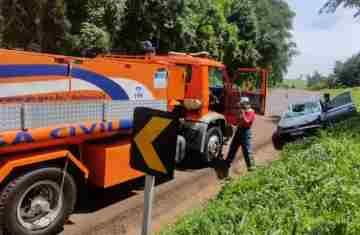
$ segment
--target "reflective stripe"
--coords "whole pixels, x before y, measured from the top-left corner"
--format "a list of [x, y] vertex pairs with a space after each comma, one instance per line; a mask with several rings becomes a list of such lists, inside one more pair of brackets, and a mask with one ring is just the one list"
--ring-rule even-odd
[[[0, 78], [28, 77], [37, 76], [67, 76], [68, 72], [68, 66], [62, 65], [54, 65], [28, 64], [23, 65], [0, 65]], [[99, 88], [107, 94], [114, 100], [127, 100], [130, 98], [120, 85], [109, 78], [91, 71], [74, 67], [71, 72], [71, 76], [77, 79], [83, 80], [88, 82], [94, 85]]]

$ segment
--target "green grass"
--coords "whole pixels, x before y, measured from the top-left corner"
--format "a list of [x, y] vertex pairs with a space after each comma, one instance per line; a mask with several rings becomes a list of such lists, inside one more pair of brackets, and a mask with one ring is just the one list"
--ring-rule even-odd
[[280, 87], [291, 88], [302, 89], [306, 89], [307, 85], [307, 82], [305, 80], [295, 79], [293, 80], [284, 80], [282, 84], [281, 83]]
[[[334, 126], [335, 128], [320, 132], [317, 136], [305, 140], [301, 142], [288, 145], [281, 154], [281, 160], [276, 161], [269, 168], [260, 168], [255, 172], [225, 184], [219, 195], [204, 208], [196, 210], [179, 220], [176, 224], [165, 229], [159, 234], [164, 235], [208, 235], [246, 234], [273, 235], [293, 234], [326, 235], [360, 235], [360, 115]], [[352, 91], [360, 111], [360, 89], [356, 88]], [[331, 90], [332, 95], [338, 94], [343, 90]]]

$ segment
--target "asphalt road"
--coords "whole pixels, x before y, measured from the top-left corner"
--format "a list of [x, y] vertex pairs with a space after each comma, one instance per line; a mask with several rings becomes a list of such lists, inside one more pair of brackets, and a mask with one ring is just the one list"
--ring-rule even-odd
[[319, 98], [320, 94], [321, 93], [310, 91], [299, 90], [291, 89], [278, 89], [270, 92], [270, 96], [268, 97], [267, 104], [267, 116], [277, 116], [279, 115], [286, 110], [289, 104], [294, 103], [311, 100], [318, 98]]
[[[99, 190], [91, 191], [87, 196], [87, 200], [82, 200], [76, 211], [70, 218], [69, 223], [65, 226], [63, 234], [70, 235], [106, 235], [115, 234], [119, 235], [126, 234], [140, 234], [142, 220], [143, 204], [143, 180], [138, 180], [107, 190]], [[176, 171], [175, 176], [175, 180], [170, 181], [160, 182], [156, 188], [153, 211], [152, 231], [158, 231], [162, 227], [172, 223], [180, 216], [195, 208], [197, 208], [203, 205], [217, 194], [221, 187], [221, 182], [217, 179], [215, 171], [210, 168], [201, 169], [195, 166], [193, 170], [180, 171]], [[266, 164], [277, 158], [277, 152], [272, 148], [271, 141], [271, 136], [274, 130], [279, 117], [287, 107], [289, 103], [302, 101], [310, 97], [314, 96], [314, 93], [297, 90], [273, 90], [269, 97], [267, 107], [267, 113], [265, 117], [258, 117], [254, 125], [254, 140], [255, 159], [258, 164]], [[232, 172], [236, 175], [245, 173], [244, 166], [240, 153], [238, 157], [240, 159]]]

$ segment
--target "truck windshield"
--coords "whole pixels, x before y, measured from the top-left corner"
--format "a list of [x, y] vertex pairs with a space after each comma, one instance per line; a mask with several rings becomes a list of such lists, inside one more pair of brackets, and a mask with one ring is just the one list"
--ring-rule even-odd
[[224, 88], [224, 80], [223, 71], [221, 69], [217, 68], [209, 68], [209, 76], [208, 74], [209, 80], [209, 87], [212, 88]]

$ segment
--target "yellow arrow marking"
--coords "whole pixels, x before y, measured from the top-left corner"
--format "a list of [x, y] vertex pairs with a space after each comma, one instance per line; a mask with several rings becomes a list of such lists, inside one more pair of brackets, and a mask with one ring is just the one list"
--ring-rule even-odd
[[[150, 121], [137, 135], [134, 140], [146, 163], [151, 169], [161, 172], [165, 174], [167, 173], [167, 171], [160, 159], [157, 153], [152, 144], [152, 143], [160, 134], [171, 122], [172, 120], [164, 118], [157, 117], [153, 117]], [[165, 148], [170, 146], [164, 146]]]

